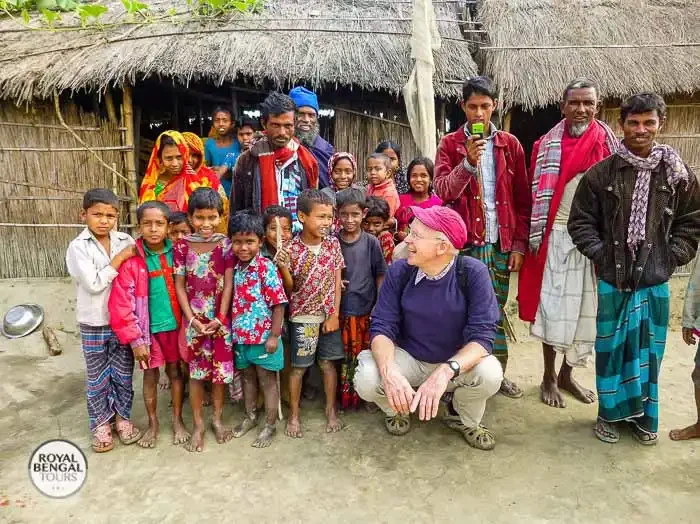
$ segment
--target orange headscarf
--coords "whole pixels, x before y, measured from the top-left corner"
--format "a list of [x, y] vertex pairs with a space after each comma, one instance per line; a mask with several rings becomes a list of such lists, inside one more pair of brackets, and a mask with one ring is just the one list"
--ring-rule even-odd
[[[190, 144], [183, 134], [170, 130], [162, 133], [156, 140], [139, 193], [139, 204], [146, 201], [157, 200], [162, 201], [168, 205], [172, 211], [188, 212], [187, 206], [191, 192], [200, 187], [210, 187], [218, 192], [224, 203], [224, 214], [220, 227], [222, 232], [226, 232], [228, 219], [228, 198], [218, 178], [210, 169], [200, 167], [196, 173], [189, 164]], [[173, 178], [164, 184], [159, 184], [158, 179], [164, 171], [159, 154], [162, 139], [166, 136], [171, 138], [175, 143], [183, 159], [183, 168], [179, 175]], [[203, 150], [203, 145], [201, 139], [192, 133], [186, 133], [198, 139], [201, 149], [197, 151], [201, 154]]]

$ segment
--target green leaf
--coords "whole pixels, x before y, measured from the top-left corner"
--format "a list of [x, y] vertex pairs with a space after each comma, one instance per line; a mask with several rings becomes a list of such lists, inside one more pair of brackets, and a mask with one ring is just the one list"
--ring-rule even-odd
[[75, 10], [78, 5], [78, 3], [74, 0], [56, 0], [56, 2], [58, 9], [64, 12], [67, 12]]
[[98, 18], [108, 11], [108, 9], [106, 6], [98, 4], [90, 4], [86, 5], [82, 5], [78, 7], [78, 12], [81, 17], [84, 15], [87, 17], [95, 18], [96, 19]]
[[176, 8], [173, 7], [169, 9], [166, 12], [168, 16], [172, 17], [176, 16], [177, 12]]
[[53, 11], [58, 9], [57, 0], [36, 0], [36, 7], [39, 11], [43, 12], [44, 10], [48, 10]]
[[30, 21], [30, 16], [27, 10], [22, 8], [21, 15], [25, 25], [29, 25]]
[[55, 21], [60, 20], [60, 14], [54, 11], [47, 9], [41, 9], [41, 13], [42, 13], [49, 28], [53, 29]]

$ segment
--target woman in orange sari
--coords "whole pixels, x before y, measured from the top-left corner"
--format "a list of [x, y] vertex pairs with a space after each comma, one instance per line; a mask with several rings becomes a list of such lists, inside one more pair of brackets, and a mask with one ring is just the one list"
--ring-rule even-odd
[[[164, 202], [173, 211], [187, 212], [189, 197], [194, 190], [200, 187], [211, 187], [219, 193], [224, 202], [224, 220], [221, 221], [220, 232], [226, 233], [228, 221], [228, 197], [225, 193], [218, 178], [210, 169], [203, 166], [201, 160], [197, 171], [190, 164], [190, 148], [188, 142], [182, 134], [176, 131], [169, 130], [162, 133], [156, 141], [139, 193], [139, 204], [147, 201], [156, 200]], [[200, 159], [203, 149], [203, 145], [199, 151]]]

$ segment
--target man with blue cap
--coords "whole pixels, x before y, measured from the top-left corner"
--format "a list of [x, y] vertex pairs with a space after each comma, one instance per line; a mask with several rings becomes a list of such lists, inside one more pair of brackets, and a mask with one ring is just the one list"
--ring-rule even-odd
[[330, 175], [327, 168], [330, 158], [334, 153], [334, 147], [319, 135], [319, 125], [318, 121], [319, 107], [317, 95], [313, 92], [300, 86], [289, 91], [289, 97], [293, 100], [297, 107], [295, 129], [295, 134], [302, 144], [310, 150], [318, 162], [319, 170], [319, 188], [330, 187]]

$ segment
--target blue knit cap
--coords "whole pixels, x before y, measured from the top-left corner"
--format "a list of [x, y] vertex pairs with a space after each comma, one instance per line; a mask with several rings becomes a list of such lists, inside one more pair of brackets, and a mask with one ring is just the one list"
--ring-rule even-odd
[[303, 87], [299, 86], [293, 89], [289, 92], [289, 96], [294, 102], [298, 108], [303, 107], [310, 107], [314, 109], [318, 115], [319, 111], [319, 107], [317, 95], [313, 92]]

